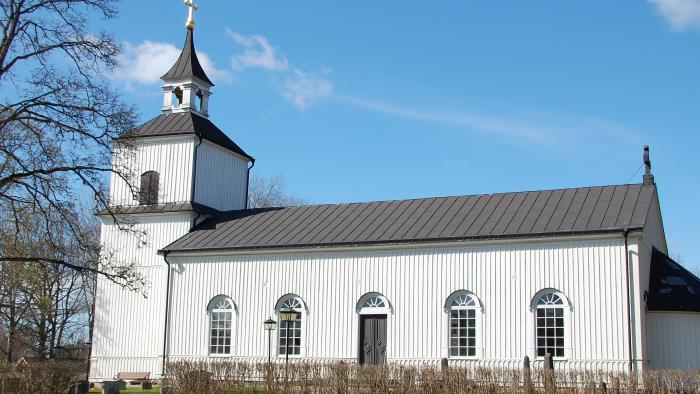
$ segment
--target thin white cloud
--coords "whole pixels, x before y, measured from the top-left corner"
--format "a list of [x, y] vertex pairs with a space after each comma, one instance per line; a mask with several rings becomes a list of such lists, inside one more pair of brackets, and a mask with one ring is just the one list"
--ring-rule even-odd
[[673, 29], [677, 31], [683, 31], [692, 28], [700, 28], [700, 0], [648, 0], [651, 4], [655, 5], [659, 14], [666, 19], [666, 20]]
[[[311, 75], [300, 70], [294, 69], [294, 75], [285, 81], [282, 92], [282, 96], [300, 110], [305, 110], [317, 102], [330, 96], [333, 91], [333, 85], [331, 81], [324, 77], [319, 77]], [[327, 70], [322, 73], [327, 74]]]
[[278, 54], [278, 49], [270, 43], [266, 37], [259, 35], [243, 35], [226, 27], [226, 33], [233, 42], [243, 47], [243, 53], [231, 57], [231, 66], [237, 73], [249, 68], [260, 68], [282, 78], [284, 82], [280, 85], [280, 95], [299, 110], [305, 110], [322, 100], [332, 95], [333, 89], [333, 84], [329, 77], [331, 72], [329, 67], [322, 66], [319, 73], [314, 73], [292, 66], [286, 57]]
[[244, 47], [244, 52], [231, 58], [231, 64], [234, 69], [239, 71], [245, 68], [261, 68], [271, 71], [284, 71], [288, 69], [288, 60], [277, 55], [277, 51], [264, 36], [256, 35], [246, 36], [227, 28], [226, 33], [234, 42]]
[[[135, 45], [128, 42], [124, 42], [123, 51], [119, 59], [120, 67], [113, 73], [113, 78], [123, 81], [129, 90], [133, 90], [136, 85], [151, 85], [160, 82], [160, 77], [170, 69], [179, 56], [181, 49], [170, 43], [155, 42], [146, 40], [139, 44]], [[230, 83], [234, 79], [229, 71], [217, 68], [212, 60], [206, 53], [198, 51], [197, 54], [203, 68], [210, 78], [216, 82]]]
[[360, 108], [396, 117], [459, 129], [471, 132], [496, 135], [507, 138], [513, 138], [543, 144], [558, 145], [563, 147], [592, 138], [604, 141], [612, 139], [635, 143], [641, 143], [642, 138], [634, 131], [626, 127], [610, 121], [572, 114], [556, 113], [544, 113], [540, 111], [525, 110], [502, 114], [495, 114], [486, 112], [478, 114], [464, 111], [456, 112], [450, 112], [439, 110], [429, 110], [412, 108], [368, 99], [334, 94], [333, 97], [344, 103]]

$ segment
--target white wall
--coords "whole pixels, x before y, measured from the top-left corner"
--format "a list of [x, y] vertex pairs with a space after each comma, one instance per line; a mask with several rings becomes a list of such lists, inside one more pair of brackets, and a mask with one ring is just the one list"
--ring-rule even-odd
[[650, 248], [655, 247], [662, 252], [668, 255], [669, 254], [668, 250], [660, 207], [660, 203], [658, 198], [658, 194], [655, 193], [651, 202], [651, 205], [647, 217], [644, 232], [644, 237]]
[[648, 332], [647, 324], [646, 295], [648, 293], [651, 264], [652, 248], [656, 248], [663, 252], [668, 254], [658, 198], [655, 192], [651, 202], [644, 230], [641, 235], [637, 234], [630, 237], [629, 257], [630, 263], [632, 302], [632, 313], [634, 358], [637, 369], [642, 369], [649, 365], [646, 360], [648, 360], [648, 336], [652, 334]]
[[666, 369], [700, 369], [700, 313], [666, 312], [649, 312], [646, 314], [647, 320], [647, 338], [648, 362], [653, 368]]
[[628, 357], [625, 294], [624, 245], [621, 237], [616, 239], [551, 243], [539, 243], [432, 249], [410, 249], [387, 251], [342, 252], [194, 257], [171, 257], [173, 264], [171, 326], [169, 345], [171, 360], [207, 358], [207, 305], [210, 299], [219, 294], [229, 295], [237, 306], [234, 334], [234, 356], [247, 360], [264, 360], [267, 354], [267, 339], [261, 322], [274, 313], [274, 305], [281, 296], [292, 292], [301, 296], [308, 306], [302, 353], [305, 359], [357, 359], [358, 317], [354, 309], [359, 297], [368, 292], [380, 292], [386, 296], [394, 308], [388, 319], [388, 360], [415, 364], [424, 363], [436, 364], [447, 355], [447, 316], [443, 309], [446, 298], [454, 291], [464, 289], [477, 295], [484, 307], [480, 332], [483, 336], [480, 365], [519, 368], [526, 353], [534, 359], [534, 317], [529, 308], [533, 295], [545, 288], [557, 288], [568, 297], [572, 305], [567, 324], [570, 341], [566, 362], [557, 363], [558, 367], [572, 367], [611, 370], [626, 368]]
[[[132, 177], [131, 182], [132, 186], [140, 187], [140, 175], [147, 171], [155, 171], [160, 174], [159, 191], [159, 203], [180, 202], [191, 201], [192, 168], [193, 154], [195, 137], [189, 136], [185, 137], [171, 137], [167, 139], [154, 139], [131, 141], [133, 148], [125, 149], [115, 148], [115, 154], [113, 158], [114, 168], [125, 167]], [[111, 189], [110, 193], [112, 204], [122, 206], [139, 205], [138, 199], [134, 199], [126, 181], [112, 173], [111, 180]]]
[[105, 218], [102, 226], [101, 241], [105, 247], [103, 257], [111, 253], [123, 264], [134, 264], [147, 280], [148, 284], [141, 293], [124, 289], [102, 277], [98, 278], [94, 335], [90, 376], [91, 380], [112, 379], [118, 372], [131, 372], [150, 371], [155, 378], [160, 372], [163, 338], [165, 295], [165, 286], [167, 270], [162, 256], [157, 256], [157, 251], [183, 235], [190, 229], [193, 215], [188, 213], [177, 215], [160, 215], [142, 216], [135, 230], [144, 231], [148, 234], [148, 243], [142, 247], [138, 238], [115, 228], [110, 218]]
[[219, 210], [232, 210], [245, 208], [247, 181], [248, 161], [240, 156], [205, 140], [197, 149], [195, 201]]

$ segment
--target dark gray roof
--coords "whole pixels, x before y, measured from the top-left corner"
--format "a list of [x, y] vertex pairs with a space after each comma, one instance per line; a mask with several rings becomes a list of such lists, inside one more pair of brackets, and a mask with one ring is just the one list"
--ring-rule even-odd
[[700, 279], [662, 252], [653, 247], [652, 254], [649, 282], [649, 291], [647, 301], [648, 310], [653, 311], [681, 311], [700, 312]]
[[198, 135], [207, 140], [241, 155], [251, 160], [255, 160], [244, 151], [223, 132], [219, 128], [206, 118], [190, 112], [176, 113], [162, 114], [150, 120], [144, 124], [125, 134], [121, 139], [131, 139], [143, 137], [166, 136], [171, 135], [194, 134]]
[[[154, 205], [122, 206], [116, 206], [110, 208], [112, 214], [119, 215], [130, 214], [153, 213], [195, 212], [213, 216], [221, 214], [221, 212], [217, 210], [198, 203], [186, 202], [181, 202], [179, 203], [170, 203]], [[110, 215], [109, 210], [104, 209], [97, 212], [96, 215], [101, 216], [106, 216]]]
[[343, 246], [532, 237], [618, 232], [624, 229], [637, 230], [643, 227], [655, 191], [654, 186], [630, 185], [579, 188], [393, 201], [231, 211], [201, 223], [188, 234], [166, 247], [163, 251], [201, 251]]
[[197, 57], [194, 46], [193, 31], [188, 28], [187, 33], [186, 40], [181, 53], [177, 61], [167, 73], [160, 78], [163, 80], [174, 80], [195, 77], [202, 81], [214, 86], [213, 82], [206, 75]]

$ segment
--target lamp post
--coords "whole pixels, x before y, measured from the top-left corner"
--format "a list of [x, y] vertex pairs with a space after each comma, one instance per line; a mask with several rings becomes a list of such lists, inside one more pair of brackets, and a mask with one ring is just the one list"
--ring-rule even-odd
[[289, 336], [290, 324], [297, 320], [297, 312], [290, 309], [285, 310], [280, 310], [280, 319], [285, 322], [286, 322], [285, 327], [286, 332], [285, 351], [285, 364], [288, 364], [289, 348]]
[[271, 334], [276, 328], [277, 323], [271, 317], [264, 321], [264, 329], [269, 332], [268, 333], [268, 362], [270, 365], [271, 361]]

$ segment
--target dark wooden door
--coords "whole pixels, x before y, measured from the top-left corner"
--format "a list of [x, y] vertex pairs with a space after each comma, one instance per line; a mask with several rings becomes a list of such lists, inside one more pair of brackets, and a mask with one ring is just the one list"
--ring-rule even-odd
[[386, 354], [387, 334], [386, 315], [360, 315], [360, 335], [359, 364], [382, 364], [385, 362]]

